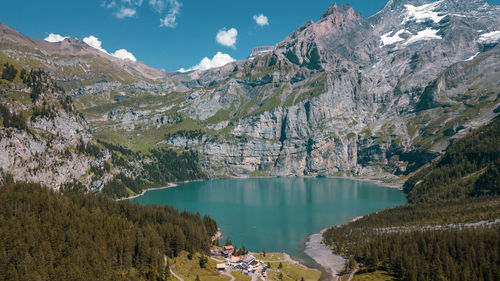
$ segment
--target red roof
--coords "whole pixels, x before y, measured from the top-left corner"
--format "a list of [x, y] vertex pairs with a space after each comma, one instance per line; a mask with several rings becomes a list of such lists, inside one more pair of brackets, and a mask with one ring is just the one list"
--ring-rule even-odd
[[224, 249], [227, 250], [233, 250], [234, 249], [232, 245], [228, 245], [230, 246], [224, 246]]

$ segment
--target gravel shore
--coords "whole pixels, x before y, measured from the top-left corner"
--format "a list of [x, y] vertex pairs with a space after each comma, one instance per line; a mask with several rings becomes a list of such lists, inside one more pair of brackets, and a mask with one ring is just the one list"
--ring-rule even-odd
[[323, 233], [329, 228], [325, 228], [318, 233], [313, 234], [308, 237], [305, 248], [304, 252], [325, 269], [332, 276], [332, 280], [337, 280], [337, 274], [343, 270], [345, 265], [345, 259], [341, 256], [333, 254], [332, 250], [329, 247], [322, 243], [323, 237]]

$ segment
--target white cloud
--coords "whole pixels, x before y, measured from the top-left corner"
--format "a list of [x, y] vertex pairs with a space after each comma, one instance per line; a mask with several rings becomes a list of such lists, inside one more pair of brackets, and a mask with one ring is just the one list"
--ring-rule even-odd
[[121, 9], [120, 10], [116, 12], [115, 16], [120, 19], [131, 17], [135, 16], [136, 14], [136, 9], [132, 8], [121, 7]]
[[124, 60], [124, 59], [128, 59], [132, 61], [136, 61], [136, 57], [125, 49], [120, 49], [114, 52], [115, 53], [110, 53], [103, 48], [102, 47], [102, 42], [96, 37], [92, 35], [89, 36], [84, 38], [83, 41], [84, 42], [88, 45], [94, 48], [107, 54], [118, 58]]
[[137, 6], [141, 6], [143, 2], [143, 0], [121, 0], [123, 6], [124, 5]]
[[107, 51], [102, 48], [102, 42], [96, 37], [92, 35], [89, 36], [84, 38], [83, 41], [84, 42], [88, 45], [103, 52], [108, 53]]
[[54, 43], [56, 42], [60, 42], [69, 37], [65, 36], [62, 36], [59, 34], [50, 33], [44, 40], [50, 42]]
[[113, 56], [122, 59], [122, 60], [127, 59], [128, 59], [135, 62], [136, 60], [135, 56], [131, 53], [129, 52], [125, 49], [120, 49], [111, 54]]
[[[177, 23], [177, 16], [179, 15], [182, 4], [176, 0], [168, 0], [169, 11], [168, 12], [163, 19], [160, 20], [162, 26], [173, 28], [176, 27]], [[154, 1], [150, 1], [150, 4], [156, 1], [152, 0]], [[156, 3], [156, 7], [159, 7], [158, 6]]]
[[269, 25], [268, 17], [262, 14], [258, 14], [260, 15], [254, 15], [253, 18], [258, 25], [262, 27], [268, 25]]
[[236, 61], [230, 55], [221, 53], [222, 52], [216, 52], [218, 53], [212, 57], [214, 58], [211, 59], [207, 57], [203, 58], [198, 65], [196, 65], [188, 69], [186, 69], [182, 68], [177, 71], [182, 72], [186, 72], [194, 70], [206, 70], [223, 66], [231, 62], [232, 62]]
[[149, 0], [149, 2], [150, 6], [158, 12], [162, 12], [165, 7], [165, 3], [166, 4], [164, 0]]
[[228, 30], [225, 29], [227, 28], [223, 28], [217, 33], [216, 38], [217, 42], [222, 45], [225, 46], [234, 48], [237, 40], [238, 31], [234, 28], [232, 28]]
[[104, 0], [101, 5], [104, 7], [108, 8], [112, 8], [116, 6], [116, 1], [114, 0], [107, 2], [109, 1]]
[[[181, 10], [182, 4], [179, 0], [148, 0], [147, 2], [151, 8], [152, 8], [158, 13], [162, 13], [166, 10], [166, 14], [160, 19], [160, 26], [168, 27], [172, 28], [176, 27], [177, 23], [177, 19], [179, 15]], [[102, 7], [114, 10], [114, 14], [117, 18], [121, 19], [126, 18], [137, 16], [138, 8], [142, 7], [144, 0], [102, 0]]]

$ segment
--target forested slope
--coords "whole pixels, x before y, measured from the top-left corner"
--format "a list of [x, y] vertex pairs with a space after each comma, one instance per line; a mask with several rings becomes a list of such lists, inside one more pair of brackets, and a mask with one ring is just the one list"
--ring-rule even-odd
[[357, 265], [362, 267], [354, 278], [371, 278], [382, 275], [387, 279], [402, 280], [500, 280], [500, 225], [497, 221], [500, 217], [499, 175], [500, 165], [500, 119], [496, 118], [489, 124], [475, 130], [468, 135], [452, 144], [444, 155], [408, 179], [405, 188], [410, 201], [409, 205], [390, 209], [366, 216], [361, 219], [339, 227], [333, 227], [324, 233], [324, 241], [333, 248], [334, 252], [342, 254], [349, 258], [347, 271], [352, 271]]
[[467, 198], [472, 196], [489, 195], [496, 195], [500, 194], [500, 119], [496, 118], [489, 124], [481, 128], [474, 131], [468, 136], [457, 141], [449, 147], [445, 155], [436, 162], [422, 170], [406, 182], [405, 189], [411, 202], [432, 202], [442, 200], [461, 198]]
[[210, 218], [186, 212], [179, 213], [178, 210], [168, 207], [141, 206], [126, 201], [116, 202], [101, 194], [63, 194], [37, 184], [15, 183], [11, 181], [0, 186], [0, 275], [2, 280], [165, 280], [168, 274], [165, 256], [174, 257], [184, 250], [191, 252], [209, 253], [210, 237], [218, 230], [215, 222]]
[[70, 187], [74, 191], [85, 192], [90, 189], [103, 191], [107, 195], [113, 198], [119, 198], [139, 194], [146, 188], [166, 185], [172, 182], [207, 178], [199, 163], [198, 154], [189, 149], [170, 149], [163, 145], [145, 151], [135, 152], [120, 145], [114, 145], [95, 138], [82, 114], [75, 108], [73, 100], [53, 78], [53, 74], [37, 69], [27, 70], [16, 64], [10, 63], [0, 56], [0, 168], [14, 177], [16, 181], [37, 182], [58, 189], [66, 189]]

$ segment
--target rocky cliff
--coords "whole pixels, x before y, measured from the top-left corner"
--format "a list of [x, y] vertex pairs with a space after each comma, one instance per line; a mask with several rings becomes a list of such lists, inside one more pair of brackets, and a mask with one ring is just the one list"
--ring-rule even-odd
[[[488, 122], [497, 114], [499, 104], [500, 8], [482, 0], [467, 1], [445, 0], [434, 2], [423, 0], [390, 0], [381, 11], [367, 19], [349, 6], [331, 5], [316, 22], [308, 21], [269, 51], [213, 70], [150, 76], [129, 70], [118, 76], [109, 74], [117, 72], [73, 72], [71, 77], [52, 69], [56, 77], [76, 99], [77, 106], [89, 122], [93, 136], [105, 141], [144, 151], [157, 147], [167, 146], [179, 150], [194, 149], [199, 152], [202, 166], [210, 176], [237, 176], [260, 175], [287, 176], [316, 175], [353, 175], [394, 180], [417, 169], [445, 151], [450, 143], [466, 134], [472, 129]], [[8, 44], [0, 44], [1, 54], [13, 60], [30, 44], [11, 39]], [[99, 75], [107, 76], [105, 81], [91, 80]], [[85, 85], [73, 82], [79, 79], [87, 81]], [[50, 57], [45, 56], [45, 65], [48, 69]], [[66, 64], [77, 65], [65, 58]], [[19, 60], [28, 67], [30, 62]], [[62, 48], [50, 45], [47, 49]], [[78, 44], [70, 40], [64, 44]], [[110, 59], [100, 53], [101, 59]]]
[[[0, 128], [0, 167], [3, 174], [11, 175], [14, 179], [29, 182], [38, 182], [58, 189], [68, 184], [79, 181], [84, 184], [98, 189], [103, 186], [93, 186], [94, 173], [89, 170], [101, 168], [103, 162], [109, 159], [109, 154], [97, 147], [87, 123], [81, 115], [77, 113], [71, 101], [46, 73], [39, 71], [26, 72], [22, 71], [20, 77], [8, 80], [2, 80], [0, 86], [0, 118], [2, 126]], [[94, 153], [89, 153], [88, 147], [95, 147]]]
[[[189, 96], [181, 111], [193, 119], [208, 123], [207, 127], [223, 131], [231, 136], [222, 140], [208, 138], [196, 147], [206, 157], [206, 167], [219, 167], [223, 174], [236, 176], [252, 174], [265, 174], [283, 176], [306, 175], [361, 175], [365, 176], [400, 175], [413, 171], [444, 151], [451, 141], [474, 128], [491, 120], [498, 105], [498, 36], [495, 37], [500, 19], [499, 8], [484, 1], [470, 1], [466, 3], [448, 0], [435, 2], [417, 1], [390, 1], [376, 16], [366, 19], [350, 7], [333, 5], [323, 14], [318, 22], [307, 22], [275, 47], [274, 54], [258, 58], [237, 67], [229, 77], [212, 89], [199, 89]], [[186, 142], [171, 137], [168, 143], [183, 147]], [[213, 124], [214, 116], [227, 115], [226, 120]]]

